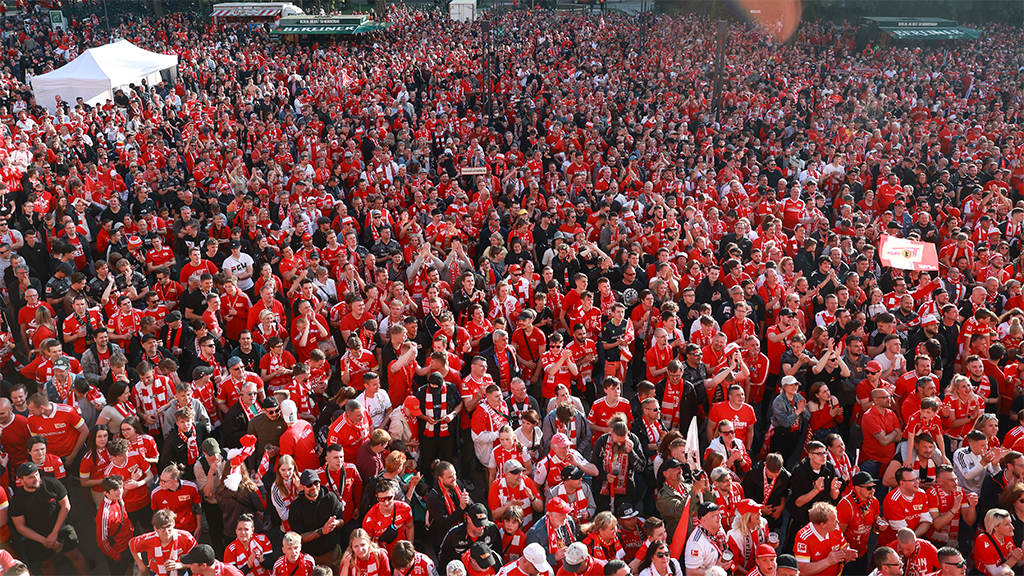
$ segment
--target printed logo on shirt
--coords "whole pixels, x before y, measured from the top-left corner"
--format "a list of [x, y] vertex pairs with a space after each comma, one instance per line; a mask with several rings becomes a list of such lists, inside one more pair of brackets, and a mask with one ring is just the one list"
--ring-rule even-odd
[[805, 543], [797, 543], [796, 546], [796, 551], [799, 552], [803, 553], [807, 552], [807, 547]]

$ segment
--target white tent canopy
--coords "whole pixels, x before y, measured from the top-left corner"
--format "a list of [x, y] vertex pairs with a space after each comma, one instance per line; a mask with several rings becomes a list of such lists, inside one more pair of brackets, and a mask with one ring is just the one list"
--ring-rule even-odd
[[152, 84], [159, 81], [161, 71], [178, 67], [178, 57], [150, 52], [137, 47], [126, 40], [120, 40], [114, 43], [90, 49], [68, 64], [52, 72], [32, 78], [31, 84], [37, 102], [52, 112], [56, 110], [56, 96], [60, 96], [62, 100], [73, 104], [80, 96], [89, 105], [103, 104], [108, 99], [112, 99], [116, 88], [139, 82], [144, 78]]

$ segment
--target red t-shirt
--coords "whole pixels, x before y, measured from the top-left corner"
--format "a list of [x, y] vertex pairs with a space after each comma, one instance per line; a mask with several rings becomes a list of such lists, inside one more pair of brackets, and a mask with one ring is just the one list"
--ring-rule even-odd
[[[127, 457], [126, 463], [120, 467], [112, 460], [104, 470], [104, 478], [113, 475], [119, 475], [126, 481], [144, 479], [151, 466], [141, 455], [135, 454]], [[142, 509], [150, 504], [150, 494], [145, 485], [124, 491], [123, 499], [127, 512], [133, 512]]]
[[711, 409], [709, 413], [709, 420], [713, 422], [719, 422], [726, 420], [733, 422], [734, 429], [738, 440], [745, 445], [748, 432], [752, 429], [757, 420], [757, 418], [752, 407], [744, 402], [738, 410], [732, 408], [731, 404], [727, 401], [723, 401], [715, 404]]
[[359, 425], [354, 424], [347, 419], [345, 413], [343, 412], [330, 426], [327, 444], [338, 443], [344, 448], [344, 457], [346, 462], [355, 462], [356, 455], [362, 443], [369, 438], [369, 417], [364, 415], [363, 422]]
[[181, 480], [179, 488], [174, 491], [167, 490], [158, 486], [151, 495], [151, 507], [153, 511], [164, 509], [172, 510], [176, 515], [175, 528], [192, 533], [196, 531], [198, 521], [193, 507], [202, 503], [202, 498], [196, 484], [189, 481]]
[[889, 410], [883, 415], [875, 406], [871, 406], [862, 417], [862, 426], [864, 431], [862, 460], [873, 460], [886, 463], [894, 458], [896, 443], [891, 443], [883, 447], [873, 435], [879, 432], [886, 434], [901, 426], [894, 410]]
[[879, 504], [877, 499], [872, 497], [867, 505], [858, 501], [853, 493], [849, 493], [841, 499], [837, 507], [837, 515], [839, 523], [847, 525], [844, 536], [848, 543], [861, 555], [866, 554], [868, 541], [872, 531], [872, 526], [879, 513]]
[[1004, 562], [1000, 558], [1008, 559], [1010, 554], [1016, 547], [1011, 536], [1001, 541], [997, 537], [988, 535], [984, 531], [979, 530], [975, 538], [973, 553], [975, 566], [984, 574], [991, 574], [987, 567], [1001, 564]]
[[896, 534], [893, 523], [905, 523], [906, 527], [915, 530], [920, 523], [924, 521], [931, 522], [927, 495], [922, 491], [918, 491], [909, 498], [904, 495], [900, 489], [896, 489], [889, 492], [885, 499], [883, 506], [883, 516], [890, 522], [889, 527], [880, 534], [878, 539], [879, 545], [887, 545], [895, 540]]
[[[798, 530], [794, 546], [794, 554], [799, 562], [817, 562], [827, 557], [832, 551], [845, 547], [847, 543], [841, 532], [837, 529], [824, 536], [819, 534], [811, 523]], [[838, 576], [843, 565], [839, 563], [828, 567], [817, 573], [820, 576]]]
[[175, 529], [170, 545], [164, 546], [156, 532], [152, 532], [133, 538], [130, 542], [130, 549], [136, 553], [146, 553], [149, 560], [148, 568], [152, 574], [161, 574], [160, 569], [167, 561], [172, 559], [180, 561], [181, 556], [188, 553], [197, 543], [190, 533]]
[[[412, 513], [411, 508], [406, 502], [394, 501], [392, 513], [384, 514], [379, 503], [373, 506], [367, 513], [362, 522], [362, 528], [368, 532], [371, 538], [390, 554], [395, 542], [406, 539], [406, 524], [412, 521]], [[382, 543], [377, 540], [387, 529], [393, 523], [398, 531], [398, 537], [389, 544]]]
[[[272, 373], [279, 370], [286, 369], [290, 370], [296, 363], [294, 356], [285, 349], [279, 357], [269, 353], [263, 356], [260, 362], [260, 369]], [[285, 387], [291, 379], [291, 373], [273, 377], [267, 382], [270, 392], [274, 392]]]
[[48, 452], [64, 458], [70, 455], [77, 441], [80, 427], [85, 431], [85, 422], [75, 408], [63, 404], [51, 403], [52, 411], [51, 415], [33, 416], [28, 416], [28, 427], [32, 434], [45, 436], [48, 441]]

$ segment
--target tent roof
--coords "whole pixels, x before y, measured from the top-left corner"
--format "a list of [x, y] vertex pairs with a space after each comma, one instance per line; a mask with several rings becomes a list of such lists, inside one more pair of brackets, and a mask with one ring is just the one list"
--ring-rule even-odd
[[177, 56], [159, 54], [141, 49], [126, 40], [120, 40], [114, 43], [90, 49], [68, 64], [52, 72], [35, 78], [41, 80], [58, 80], [63, 79], [86, 80], [109, 80], [112, 87], [129, 83], [155, 72], [177, 66], [178, 60]]

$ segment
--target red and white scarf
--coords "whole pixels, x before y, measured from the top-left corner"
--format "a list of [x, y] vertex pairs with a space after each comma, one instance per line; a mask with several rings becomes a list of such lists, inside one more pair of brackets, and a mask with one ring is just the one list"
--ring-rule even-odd
[[[948, 544], [957, 542], [959, 522], [961, 514], [961, 510], [955, 510], [952, 519], [946, 526], [941, 529], [935, 530], [931, 537], [937, 543]], [[941, 515], [951, 510], [957, 494], [961, 496], [961, 502], [967, 502], [967, 497], [962, 487], [958, 486], [952, 494], [948, 494], [937, 486], [931, 491], [936, 497], [938, 510]]]
[[770, 479], [768, 476], [768, 471], [766, 465], [763, 470], [764, 489], [763, 500], [763, 504], [767, 505], [767, 502], [776, 483], [778, 479], [780, 474], [775, 477], [776, 478]]
[[[648, 422], [646, 418], [641, 418], [646, 430], [647, 436], [650, 441], [649, 443], [657, 445], [660, 441], [662, 436], [664, 433], [662, 425], [660, 420], [655, 419], [653, 423]], [[655, 455], [652, 453], [650, 459], [652, 463]]]
[[568, 425], [562, 424], [559, 420], [555, 419], [556, 428], [556, 432], [564, 434], [568, 437], [572, 448], [577, 448], [577, 430], [575, 416], [570, 421]]
[[[440, 423], [436, 425], [432, 426], [428, 424], [424, 428], [424, 435], [430, 437], [438, 436], [445, 437], [449, 435], [448, 424], [444, 419], [447, 413], [447, 386], [445, 382], [440, 388], [440, 393], [435, 395], [434, 391], [435, 387], [428, 385], [425, 394], [425, 405], [424, 414], [431, 416]], [[435, 426], [438, 430], [435, 432]]]
[[[927, 465], [925, 469], [926, 473], [926, 480], [936, 480], [936, 466], [934, 460], [931, 458], [927, 458]], [[919, 456], [914, 458], [914, 461], [911, 467], [915, 475], [916, 476], [920, 477], [921, 463]]]
[[[443, 497], [446, 509], [449, 515], [456, 511], [457, 502], [452, 499], [450, 491], [442, 486], [440, 490]], [[456, 483], [454, 490], [455, 493], [460, 502], [462, 498], [462, 492]]]
[[[496, 432], [503, 426], [510, 423], [509, 416], [493, 408], [485, 401], [479, 404], [477, 408], [482, 408], [488, 419], [490, 431]], [[497, 439], [494, 443], [497, 444]]]
[[199, 453], [195, 431], [190, 429], [191, 434], [188, 435], [179, 428], [178, 429], [179, 437], [186, 443], [188, 464], [190, 466], [194, 465], [199, 456]]
[[826, 450], [827, 460], [833, 464], [837, 474], [841, 479], [849, 481], [852, 476], [852, 464], [848, 455], [844, 452], [837, 458], [831, 450]]
[[[603, 471], [609, 475], [614, 475], [614, 481], [603, 483], [600, 493], [603, 495], [618, 495], [626, 493], [626, 486], [628, 467], [628, 453], [624, 448], [622, 454], [614, 455], [614, 442], [609, 434], [609, 439], [604, 451]], [[613, 467], [617, 464], [619, 468], [619, 473], [615, 476]]]
[[567, 547], [571, 544], [562, 532], [566, 532], [563, 528], [553, 529], [549, 524], [548, 529], [548, 550], [549, 554], [557, 554], [558, 549]]
[[130, 402], [119, 402], [113, 405], [113, 407], [123, 418], [129, 418], [127, 417], [137, 416], [136, 407]]

